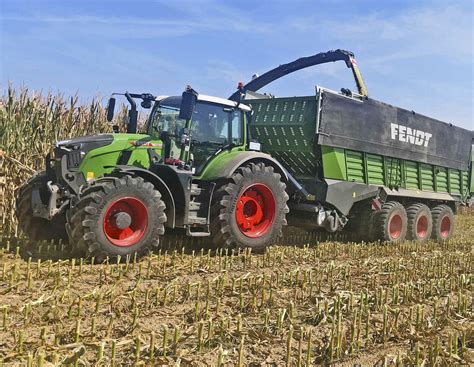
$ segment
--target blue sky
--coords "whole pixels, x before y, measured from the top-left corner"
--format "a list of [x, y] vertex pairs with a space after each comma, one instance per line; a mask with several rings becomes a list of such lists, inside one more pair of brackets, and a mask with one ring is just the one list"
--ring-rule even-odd
[[[23, 85], [35, 90], [62, 92], [67, 95], [77, 93], [86, 101], [98, 94], [106, 96], [115, 91], [149, 92], [160, 95], [180, 94], [186, 84], [190, 84], [201, 93], [225, 97], [231, 95], [239, 81], [248, 81], [253, 73], [262, 73], [282, 63], [330, 49], [345, 48], [355, 53], [371, 97], [474, 130], [473, 107], [473, 17], [473, 4], [472, 0], [430, 1], [349, 1], [345, 0], [319, 1], [213, 1], [209, 0], [179, 1], [104, 1], [0, 0], [0, 87], [3, 92], [10, 81], [15, 86]], [[336, 89], [343, 87], [355, 88], [350, 71], [342, 62], [329, 64], [301, 71], [270, 85], [265, 91], [278, 95], [311, 95], [316, 84]]]

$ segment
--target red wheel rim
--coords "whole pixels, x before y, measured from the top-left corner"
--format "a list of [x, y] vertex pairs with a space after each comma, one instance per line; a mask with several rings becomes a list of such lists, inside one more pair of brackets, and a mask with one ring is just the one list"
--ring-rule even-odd
[[390, 237], [394, 240], [398, 239], [401, 235], [403, 224], [402, 217], [398, 214], [393, 214], [389, 222], [389, 231]]
[[125, 197], [114, 201], [107, 208], [103, 221], [103, 229], [107, 238], [113, 245], [121, 247], [127, 247], [132, 246], [139, 242], [144, 235], [148, 224], [148, 210], [142, 201], [138, 199], [130, 197]]
[[428, 220], [427, 216], [423, 215], [421, 216], [420, 216], [417, 222], [416, 231], [417, 237], [422, 239], [427, 237], [428, 233]]
[[274, 196], [271, 190], [266, 186], [262, 184], [254, 184], [245, 189], [238, 199], [236, 209], [236, 220], [240, 230], [245, 236], [253, 238], [259, 237], [265, 235], [269, 230], [275, 219], [275, 209], [276, 205]]
[[451, 228], [451, 221], [449, 217], [450, 216], [444, 216], [441, 222], [440, 229], [440, 234], [443, 239], [445, 239], [449, 236]]

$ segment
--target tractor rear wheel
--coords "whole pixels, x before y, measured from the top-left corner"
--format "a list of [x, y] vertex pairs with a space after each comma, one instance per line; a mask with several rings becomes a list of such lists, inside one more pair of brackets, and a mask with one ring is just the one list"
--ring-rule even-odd
[[39, 188], [40, 192], [40, 197], [45, 205], [48, 203], [50, 194], [47, 187], [48, 177], [45, 171], [37, 173], [26, 183], [22, 187], [19, 192], [16, 202], [16, 208], [15, 212], [17, 217], [19, 226], [23, 233], [32, 241], [43, 241], [60, 240], [67, 241], [68, 237], [65, 228], [65, 213], [59, 213], [50, 220], [43, 218], [33, 216], [32, 197], [34, 188]]
[[417, 241], [424, 241], [430, 238], [432, 230], [433, 222], [431, 212], [428, 206], [424, 204], [420, 203], [415, 203], [407, 208], [408, 224], [407, 235], [407, 239]]
[[272, 166], [266, 166], [262, 163], [252, 164], [238, 168], [228, 183], [224, 184], [216, 191], [211, 210], [211, 233], [213, 245], [217, 247], [249, 247], [258, 252], [276, 241], [282, 234], [282, 227], [287, 224], [286, 215], [289, 211], [287, 204], [288, 196], [285, 190], [286, 186], [281, 180], [281, 175], [275, 172]]
[[407, 233], [407, 214], [405, 209], [402, 204], [396, 201], [389, 201], [384, 203], [381, 209], [377, 214], [377, 223], [379, 234], [379, 239], [383, 241], [392, 242], [400, 242], [404, 241]]
[[449, 240], [452, 236], [454, 231], [454, 215], [452, 210], [448, 205], [443, 204], [435, 207], [431, 210], [433, 221], [433, 228], [431, 237], [436, 240], [441, 242]]
[[146, 253], [152, 246], [158, 245], [159, 237], [164, 234], [164, 225], [166, 221], [165, 206], [160, 194], [150, 182], [146, 182], [140, 177], [125, 175], [121, 177], [110, 176], [98, 179], [83, 189], [77, 202], [67, 213], [67, 228], [71, 243], [87, 257], [95, 257], [98, 261], [102, 261], [107, 257], [124, 257], [135, 254], [140, 256]]

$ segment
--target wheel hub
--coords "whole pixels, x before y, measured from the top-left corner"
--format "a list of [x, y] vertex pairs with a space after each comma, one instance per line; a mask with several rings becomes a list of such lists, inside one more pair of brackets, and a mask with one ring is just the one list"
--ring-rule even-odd
[[103, 218], [103, 230], [106, 237], [112, 245], [123, 247], [128, 247], [137, 244], [142, 238], [146, 232], [148, 225], [148, 211], [144, 203], [139, 199], [132, 197], [124, 197], [114, 201], [109, 205]]
[[236, 220], [241, 232], [248, 237], [259, 237], [267, 233], [273, 223], [275, 215], [275, 199], [270, 189], [266, 186], [262, 184], [255, 184], [250, 186], [242, 193], [238, 199], [236, 207]]
[[440, 234], [443, 239], [444, 239], [448, 238], [451, 228], [451, 221], [449, 217], [447, 216], [445, 216], [441, 221], [440, 230]]
[[417, 222], [416, 231], [418, 238], [423, 239], [428, 236], [428, 219], [424, 214], [422, 217], [421, 215]]
[[401, 235], [403, 223], [401, 216], [398, 214], [394, 214], [391, 218], [389, 224], [389, 233], [392, 239], [394, 240], [398, 239]]
[[132, 222], [132, 219], [130, 215], [126, 212], [119, 212], [113, 216], [114, 223], [117, 228], [120, 229], [124, 229], [130, 226]]

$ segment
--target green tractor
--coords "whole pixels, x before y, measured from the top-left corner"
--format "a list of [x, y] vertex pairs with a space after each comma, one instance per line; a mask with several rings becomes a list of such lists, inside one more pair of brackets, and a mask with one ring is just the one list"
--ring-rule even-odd
[[[19, 192], [17, 211], [20, 227], [31, 240], [62, 239], [86, 256], [99, 259], [145, 253], [158, 244], [163, 234], [180, 232], [191, 237], [209, 237], [206, 243], [218, 247], [249, 247], [260, 250], [276, 242], [288, 220], [290, 225], [311, 231], [346, 231], [365, 241], [448, 240], [453, 234], [457, 206], [471, 202], [474, 186], [471, 153], [473, 132], [369, 98], [353, 53], [342, 50], [334, 50], [299, 59], [271, 70], [242, 85], [227, 99], [201, 95], [188, 86], [181, 96], [157, 97], [150, 94], [123, 94], [129, 102], [127, 133], [100, 134], [57, 142], [52, 156], [46, 156], [46, 170], [35, 175]], [[256, 92], [278, 78], [307, 67], [337, 60], [344, 61], [354, 76], [357, 92], [342, 88], [341, 93], [318, 87], [314, 95], [285, 98], [279, 98]], [[144, 134], [137, 134], [137, 101], [145, 108], [151, 109]], [[113, 96], [109, 101], [107, 119], [112, 122], [116, 100]]]
[[[21, 229], [32, 240], [60, 240], [67, 241], [87, 256], [98, 258], [142, 254], [159, 244], [160, 237], [168, 230], [181, 229], [188, 236], [213, 236], [209, 242], [217, 246], [241, 245], [262, 248], [274, 241], [281, 233], [287, 211], [286, 170], [270, 155], [249, 148], [246, 121], [250, 108], [243, 104], [224, 99], [202, 95], [189, 88], [180, 97], [156, 97], [149, 94], [124, 94], [130, 104], [127, 133], [101, 134], [56, 142], [53, 156], [46, 156], [46, 170], [33, 176], [20, 191], [17, 203], [17, 214]], [[152, 108], [146, 127], [146, 134], [137, 134], [137, 100], [141, 100], [142, 107]], [[115, 98], [110, 98], [107, 119], [112, 121]]]

